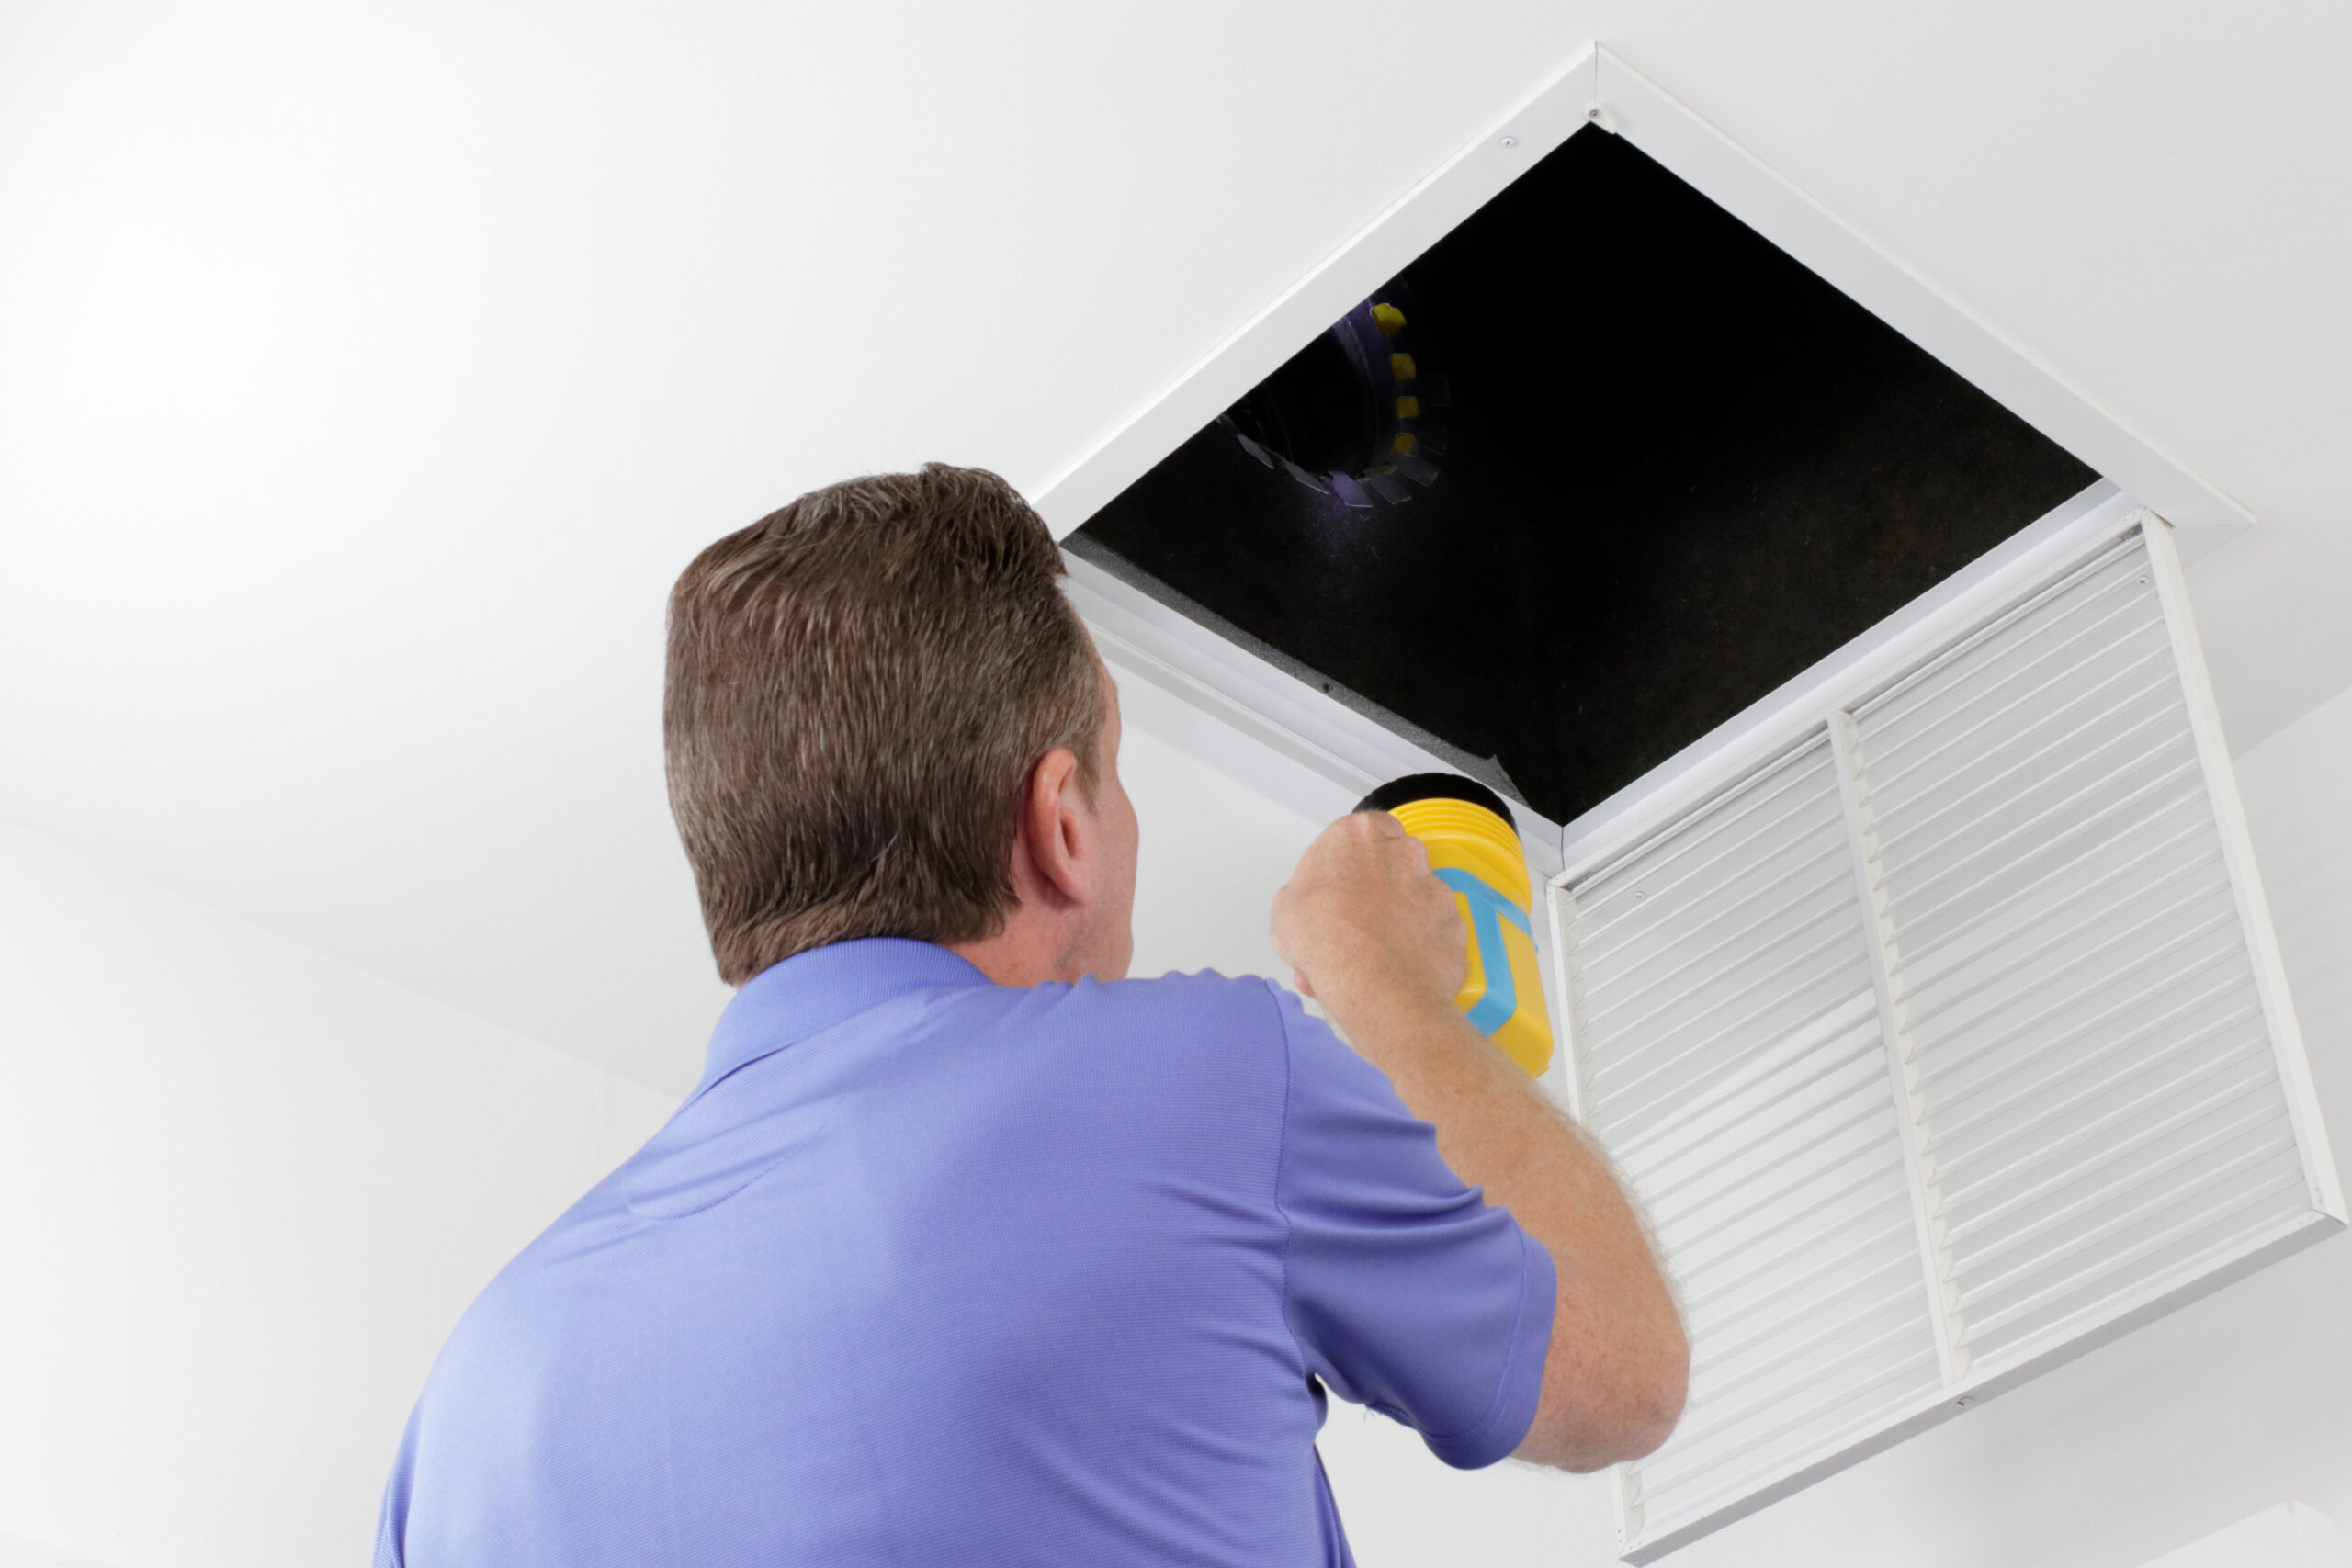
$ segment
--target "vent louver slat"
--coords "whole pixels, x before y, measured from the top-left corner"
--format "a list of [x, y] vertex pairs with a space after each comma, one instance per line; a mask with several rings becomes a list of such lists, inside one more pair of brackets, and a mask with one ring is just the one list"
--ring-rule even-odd
[[1783, 737], [1779, 759], [1679, 814], [1621, 828], [1621, 849], [1553, 886], [1571, 1095], [1645, 1208], [1693, 1335], [1691, 1393], [1681, 1427], [1658, 1452], [1618, 1473], [1626, 1558], [1645, 1562], [2146, 1315], [2335, 1227], [2341, 1210], [2254, 883], [2160, 523], [2086, 537], [2070, 564], [1984, 590], [1975, 625], [1901, 671], [1858, 678], [1849, 704]]

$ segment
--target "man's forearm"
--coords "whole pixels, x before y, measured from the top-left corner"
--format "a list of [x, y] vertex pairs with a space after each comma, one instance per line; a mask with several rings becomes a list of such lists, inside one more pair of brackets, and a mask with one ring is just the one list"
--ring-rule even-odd
[[1455, 1173], [1505, 1208], [1550, 1251], [1559, 1275], [1559, 1296], [1545, 1376], [1544, 1414], [1520, 1450], [1524, 1457], [1581, 1472], [1645, 1452], [1665, 1439], [1681, 1408], [1688, 1352], [1679, 1317], [1635, 1212], [1601, 1153], [1498, 1047], [1476, 1031], [1460, 1012], [1368, 975], [1317, 986], [1317, 995], [1352, 1045], [1386, 1074], [1408, 1109], [1435, 1126], [1440, 1152]]

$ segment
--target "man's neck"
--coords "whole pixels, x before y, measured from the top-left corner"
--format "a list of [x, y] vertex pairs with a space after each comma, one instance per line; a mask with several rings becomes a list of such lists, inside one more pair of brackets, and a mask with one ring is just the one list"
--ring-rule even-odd
[[1073, 961], [1074, 937], [1070, 920], [1024, 905], [1014, 909], [996, 934], [969, 942], [951, 945], [951, 949], [999, 985], [1023, 988], [1054, 980], [1075, 981], [1081, 972]]

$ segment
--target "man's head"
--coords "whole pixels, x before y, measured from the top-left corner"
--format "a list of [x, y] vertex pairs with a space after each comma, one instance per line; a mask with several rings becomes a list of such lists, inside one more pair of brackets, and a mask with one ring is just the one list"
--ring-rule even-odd
[[[1048, 529], [1015, 491], [994, 474], [933, 464], [919, 473], [866, 477], [818, 491], [707, 548], [672, 591], [664, 717], [670, 793], [722, 977], [737, 985], [795, 953], [855, 937], [897, 935], [958, 948], [1001, 980], [1123, 975], [1128, 957], [1136, 822], [1115, 773], [1116, 713], [1107, 675], [1057, 581], [1064, 570]], [[1000, 972], [982, 957], [1010, 943], [1023, 956]]]

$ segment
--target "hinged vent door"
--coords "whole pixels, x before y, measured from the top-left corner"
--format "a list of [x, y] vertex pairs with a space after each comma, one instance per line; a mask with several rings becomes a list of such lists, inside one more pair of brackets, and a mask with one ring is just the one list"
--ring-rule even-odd
[[2152, 520], [1985, 608], [1973, 633], [1821, 717], [1777, 759], [1554, 888], [1575, 1103], [1647, 1208], [1693, 1332], [1692, 1395], [1679, 1429], [1659, 1452], [1617, 1474], [1625, 1557], [1645, 1562], [2336, 1226], [2342, 1213], [2163, 524]]

